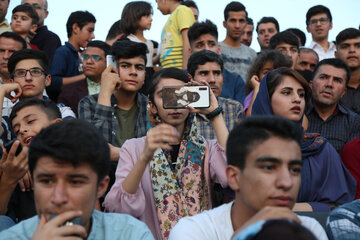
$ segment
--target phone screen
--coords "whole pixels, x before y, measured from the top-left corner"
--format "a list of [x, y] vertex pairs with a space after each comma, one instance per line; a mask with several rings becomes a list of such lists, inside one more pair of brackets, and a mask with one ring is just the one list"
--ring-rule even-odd
[[196, 108], [208, 108], [210, 105], [210, 92], [208, 86], [167, 86], [162, 89], [163, 107], [166, 109], [171, 109], [186, 108], [189, 106]]

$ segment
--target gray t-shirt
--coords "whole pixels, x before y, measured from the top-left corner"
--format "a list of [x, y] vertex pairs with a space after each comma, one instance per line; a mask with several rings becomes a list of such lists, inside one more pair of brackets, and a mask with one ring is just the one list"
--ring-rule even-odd
[[247, 74], [248, 70], [253, 62], [257, 56], [256, 52], [252, 49], [243, 44], [238, 48], [233, 48], [228, 46], [222, 42], [220, 42], [220, 44], [222, 48], [222, 54], [221, 54], [224, 61], [224, 68], [229, 71], [238, 73], [242, 78], [245, 81], [247, 78]]

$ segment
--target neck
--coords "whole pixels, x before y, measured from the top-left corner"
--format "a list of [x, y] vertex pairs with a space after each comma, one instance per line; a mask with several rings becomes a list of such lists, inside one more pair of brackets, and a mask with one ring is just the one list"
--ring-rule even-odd
[[184, 133], [185, 126], [185, 122], [181, 124], [180, 125], [174, 126], [181, 137], [180, 136], [179, 142], [179, 144], [181, 140]]
[[117, 91], [114, 94], [115, 97], [117, 102], [117, 106], [122, 109], [127, 110], [131, 109], [136, 103], [136, 92], [129, 92], [121, 89]]
[[90, 76], [92, 77], [88, 76], [87, 77], [87, 78], [96, 83], [99, 83], [101, 80], [101, 75], [97, 75], [99, 76]]
[[239, 37], [238, 39], [231, 38], [228, 34], [223, 42], [225, 44], [231, 47], [236, 48], [240, 47], [241, 46], [241, 42]]
[[137, 30], [134, 34], [138, 39], [144, 42], [148, 41], [147, 40], [144, 36], [143, 34], [143, 30]]
[[327, 37], [323, 39], [312, 40], [317, 43], [326, 51], [328, 50], [330, 45], [328, 41], [328, 38]]
[[351, 71], [351, 75], [348, 85], [349, 86], [356, 89], [357, 88], [359, 87], [360, 83], [360, 65], [359, 67]]
[[317, 103], [313, 101], [313, 105], [320, 118], [324, 121], [330, 117], [333, 114], [337, 107], [337, 104], [336, 104], [329, 106], [320, 105]]
[[171, 4], [170, 8], [169, 6], [170, 13], [171, 13], [181, 4], [178, 2], [173, 2], [175, 3]]
[[75, 41], [73, 37], [70, 37], [68, 42], [78, 51], [80, 50], [80, 45]]
[[[235, 231], [240, 228], [243, 224], [256, 214], [257, 213], [253, 211], [247, 207], [240, 201], [239, 202], [240, 197], [241, 196], [236, 196], [233, 206], [231, 208], [231, 218], [232, 226], [234, 230]], [[236, 193], [236, 194], [237, 195], [240, 193]]]

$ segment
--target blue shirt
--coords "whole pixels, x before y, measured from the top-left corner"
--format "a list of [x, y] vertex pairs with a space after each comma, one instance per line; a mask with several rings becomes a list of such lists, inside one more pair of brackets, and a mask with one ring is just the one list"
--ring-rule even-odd
[[244, 81], [239, 74], [235, 73], [236, 72], [231, 72], [225, 69], [223, 71], [223, 82], [222, 93], [221, 91], [220, 97], [229, 98], [235, 100], [239, 102], [243, 105], [245, 97], [245, 85]]
[[[88, 240], [124, 239], [129, 240], [133, 239], [136, 240], [153, 240], [154, 238], [151, 232], [147, 226], [142, 222], [129, 215], [124, 214], [112, 213], [105, 213], [94, 210], [92, 216], [92, 225], [91, 230], [87, 239]], [[37, 216], [32, 217], [32, 218], [25, 220], [6, 230], [0, 232], [0, 239], [5, 239], [9, 240], [13, 239], [20, 240], [31, 239], [31, 238], [35, 232], [39, 222], [39, 217]]]

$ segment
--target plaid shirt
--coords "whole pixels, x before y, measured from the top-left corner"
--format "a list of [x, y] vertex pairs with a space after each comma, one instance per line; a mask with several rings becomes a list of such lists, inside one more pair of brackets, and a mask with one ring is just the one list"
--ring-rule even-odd
[[[111, 107], [107, 106], [101, 105], [97, 103], [98, 99], [98, 94], [86, 96], [79, 102], [79, 118], [86, 120], [98, 128], [106, 140], [111, 144], [116, 145], [116, 135], [118, 132], [118, 122], [117, 117], [115, 113], [115, 108], [117, 107], [116, 100], [113, 94], [111, 97]], [[147, 97], [140, 93], [138, 93], [136, 99], [137, 97], [137, 107], [136, 120], [134, 132], [136, 138], [141, 137], [146, 135], [146, 117], [147, 113], [146, 108], [148, 102]]]
[[[242, 114], [243, 108], [242, 104], [235, 100], [223, 98], [224, 97], [218, 97], [218, 101], [219, 105], [223, 108], [223, 117], [225, 121], [227, 127], [230, 132], [232, 129], [239, 121], [243, 116]], [[197, 114], [196, 118], [197, 120], [197, 124], [200, 130], [202, 136], [203, 136], [207, 139], [216, 139], [216, 136], [212, 126], [211, 126], [210, 122], [205, 116], [201, 114]]]

